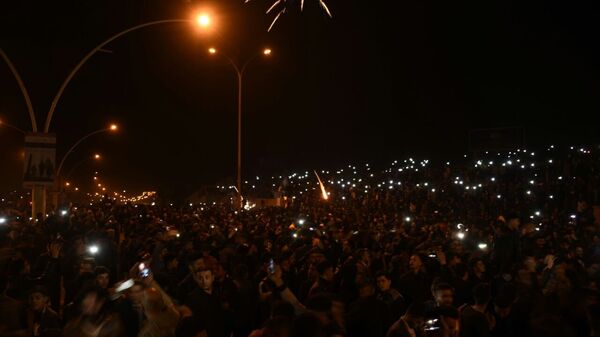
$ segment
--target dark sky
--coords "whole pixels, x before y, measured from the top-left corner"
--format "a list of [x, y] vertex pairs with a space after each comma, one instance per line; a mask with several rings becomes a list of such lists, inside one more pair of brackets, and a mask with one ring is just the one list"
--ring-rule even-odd
[[[50, 131], [58, 133], [58, 153], [61, 157], [76, 139], [113, 121], [122, 126], [119, 135], [100, 135], [85, 142], [65, 165], [65, 171], [94, 151], [105, 155], [101, 164], [83, 164], [75, 175], [76, 184], [84, 186], [96, 169], [112, 188], [190, 191], [205, 183], [233, 181], [235, 172], [236, 96], [235, 74], [225, 60], [208, 56], [205, 49], [212, 44], [225, 49], [239, 61], [268, 45], [273, 49], [273, 56], [250, 64], [245, 79], [244, 114], [244, 171], [247, 176], [281, 169], [331, 167], [358, 160], [379, 162], [409, 154], [435, 156], [466, 152], [469, 129], [514, 126], [524, 127], [527, 145], [554, 143], [593, 143], [598, 141], [600, 76], [598, 40], [600, 13], [598, 1], [497, 0], [456, 2], [423, 0], [383, 1], [328, 0], [334, 19], [327, 18], [314, 0], [307, 0], [304, 14], [295, 7], [282, 17], [271, 33], [265, 32], [272, 18], [263, 14], [270, 2], [257, 0], [245, 5], [242, 0], [222, 0], [211, 3], [176, 0], [60, 0], [54, 1], [0, 1], [0, 46], [11, 57], [29, 89], [41, 128], [53, 96], [70, 69], [94, 46], [120, 30], [151, 20], [188, 17], [193, 10], [209, 5], [218, 15], [218, 36], [199, 35], [183, 23], [157, 26], [129, 34], [105, 47], [113, 53], [98, 53], [76, 74], [59, 103]], [[22, 136], [9, 130], [0, 129], [0, 191], [20, 186]], [[30, 128], [26, 107], [13, 77], [5, 65], [0, 63], [0, 117], [24, 129]]]

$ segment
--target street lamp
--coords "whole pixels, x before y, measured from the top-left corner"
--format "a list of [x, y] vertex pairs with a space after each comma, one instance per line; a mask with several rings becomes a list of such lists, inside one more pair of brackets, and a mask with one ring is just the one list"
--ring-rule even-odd
[[115, 132], [118, 128], [116, 124], [112, 124], [107, 128], [105, 128], [97, 130], [86, 135], [77, 141], [67, 152], [64, 156], [60, 163], [56, 172], [56, 175], [57, 179], [60, 179], [60, 173], [65, 161], [68, 157], [78, 145], [86, 139], [94, 135], [105, 132]]
[[197, 18], [197, 22], [200, 27], [208, 27], [211, 23], [211, 19], [209, 15], [204, 13], [204, 14], [199, 15]]
[[[255, 58], [262, 53], [256, 53], [245, 61], [240, 67], [231, 57], [226, 54], [223, 54], [235, 70], [238, 80], [238, 105], [237, 152], [237, 191], [239, 196], [240, 208], [242, 204], [242, 180], [241, 176], [242, 148], [242, 98], [243, 80], [243, 76], [247, 67]], [[273, 51], [269, 48], [265, 48], [262, 52], [263, 55], [270, 56]], [[214, 55], [217, 53], [217, 49], [211, 46], [208, 50], [209, 54]]]
[[[75, 170], [85, 162], [89, 160], [94, 160], [98, 161], [101, 159], [101, 155], [97, 153], [96, 152], [93, 156], [84, 158], [84, 159], [80, 161], [72, 167], [70, 171], [65, 175], [65, 179], [70, 179]], [[68, 185], [64, 184], [67, 186], [70, 186]]]

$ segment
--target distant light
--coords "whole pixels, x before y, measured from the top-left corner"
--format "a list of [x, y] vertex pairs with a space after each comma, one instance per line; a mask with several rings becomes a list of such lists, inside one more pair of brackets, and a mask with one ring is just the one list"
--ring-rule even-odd
[[577, 216], [575, 214], [571, 214], [570, 217], [572, 219], [576, 219]]
[[97, 254], [99, 251], [99, 247], [95, 245], [93, 245], [88, 248], [89, 253], [93, 254]]
[[411, 220], [411, 218], [410, 217], [406, 217], [405, 220], [406, 222], [410, 222]]
[[541, 212], [540, 211], [536, 211], [535, 214], [536, 216], [540, 216]]
[[269, 48], [265, 48], [267, 49], [264, 49], [263, 54], [266, 55], [270, 55], [272, 52], [273, 51]]
[[297, 233], [293, 233], [292, 235], [295, 239], [296, 238], [298, 237]]
[[303, 225], [305, 222], [305, 220], [303, 219], [299, 219], [298, 222], [299, 225]]
[[109, 128], [111, 131], [116, 131], [118, 128], [119, 127], [115, 124], [111, 124]]
[[457, 238], [461, 240], [463, 240], [465, 237], [465, 233], [461, 232], [457, 233]]
[[527, 195], [531, 195], [531, 191], [529, 190], [527, 191], [526, 192]]
[[7, 218], [0, 218], [0, 224], [5, 224], [7, 220], [5, 219]]
[[479, 249], [484, 250], [486, 249], [488, 245], [485, 243], [479, 243], [478, 246]]
[[68, 210], [61, 210], [61, 214], [62, 216], [66, 216], [68, 212], [66, 211]]
[[216, 54], [217, 50], [214, 48], [212, 47], [208, 49], [209, 53], [212, 54]]

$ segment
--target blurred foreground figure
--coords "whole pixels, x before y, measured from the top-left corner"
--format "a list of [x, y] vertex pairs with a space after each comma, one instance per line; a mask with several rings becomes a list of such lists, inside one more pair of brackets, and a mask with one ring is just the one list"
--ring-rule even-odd
[[97, 287], [92, 287], [85, 290], [82, 297], [81, 308], [81, 315], [71, 321], [65, 326], [64, 333], [64, 337], [116, 337], [125, 336], [118, 316], [111, 312], [109, 308], [109, 298], [106, 291]]

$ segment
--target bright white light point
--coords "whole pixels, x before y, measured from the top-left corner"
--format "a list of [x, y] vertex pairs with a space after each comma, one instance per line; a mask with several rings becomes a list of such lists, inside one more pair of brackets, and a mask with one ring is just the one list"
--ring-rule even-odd
[[534, 180], [530, 180], [529, 182], [532, 186], [533, 185], [535, 184]]
[[89, 247], [88, 250], [91, 254], [94, 254], [98, 253], [99, 249], [98, 246], [94, 245], [93, 245]]
[[559, 175], [558, 180], [562, 180], [563, 178], [564, 177], [560, 176]]
[[536, 216], [540, 216], [541, 212], [540, 214], [540, 211], [536, 211], [535, 214]]
[[410, 217], [406, 217], [405, 220], [406, 222], [410, 222], [411, 220], [411, 218]]
[[575, 214], [571, 214], [570, 217], [571, 219], [575, 219], [576, 217], [576, 215]]
[[67, 212], [66, 210], [62, 210], [61, 213], [62, 216], [64, 216], [68, 213]]
[[532, 192], [528, 190], [527, 192], [526, 190], [526, 194], [530, 195], [531, 193]]
[[292, 237], [293, 236], [295, 238], [299, 237], [298, 236], [297, 233], [293, 233]]
[[436, 189], [431, 189], [431, 192], [435, 193], [436, 191]]
[[499, 193], [497, 196], [497, 199], [501, 199], [501, 195]]
[[549, 198], [552, 199], [554, 198], [553, 195], [550, 195]]
[[303, 219], [301, 219], [298, 221], [299, 225], [303, 225], [305, 222], [305, 220]]
[[540, 228], [538, 227], [535, 228], [536, 231], [540, 231]]
[[[0, 224], [2, 224], [6, 223], [6, 218], [0, 218]], [[30, 219], [31, 221], [31, 218]]]
[[461, 232], [457, 233], [457, 235], [458, 239], [462, 240], [463, 238], [464, 240], [465, 234], [462, 232]]
[[487, 244], [485, 243], [479, 243], [478, 246], [479, 249], [483, 249], [482, 250], [487, 248]]
[[493, 178], [492, 176], [491, 181], [495, 181], [496, 180], [494, 176]]

